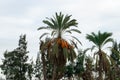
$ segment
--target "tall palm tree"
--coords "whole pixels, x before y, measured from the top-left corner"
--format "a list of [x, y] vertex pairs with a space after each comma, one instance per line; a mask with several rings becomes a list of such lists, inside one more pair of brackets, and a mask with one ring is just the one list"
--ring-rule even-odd
[[[43, 23], [47, 25], [47, 27], [42, 27], [38, 28], [38, 30], [42, 30], [45, 29], [49, 30], [50, 33], [52, 38], [47, 41], [46, 44], [45, 46], [44, 44], [44, 49], [46, 50], [47, 54], [47, 56], [50, 61], [54, 66], [53, 75], [53, 80], [54, 80], [56, 75], [57, 75], [56, 72], [57, 67], [61, 67], [65, 66], [66, 62], [70, 60], [73, 61], [75, 59], [76, 55], [75, 50], [74, 52], [74, 47], [77, 47], [75, 42], [72, 40], [73, 38], [80, 43], [80, 42], [75, 36], [71, 36], [71, 40], [70, 38], [69, 41], [65, 38], [64, 37], [63, 35], [67, 33], [70, 34], [72, 34], [72, 32], [76, 32], [80, 34], [81, 33], [77, 28], [77, 24], [78, 24], [76, 20], [75, 19], [71, 19], [71, 15], [65, 15], [60, 12], [61, 13], [56, 13], [54, 17], [53, 15], [53, 18], [46, 18], [46, 20], [43, 20]], [[47, 35], [47, 37], [49, 33], [43, 33], [40, 37], [40, 39], [45, 36]], [[50, 31], [51, 29], [51, 33]]]
[[112, 33], [106, 33], [108, 32], [101, 33], [99, 30], [98, 34], [95, 34], [93, 31], [91, 34], [87, 34], [86, 38], [93, 43], [94, 43], [94, 46], [91, 48], [95, 48], [95, 47], [99, 50], [95, 53], [98, 55], [99, 59], [99, 61], [97, 58], [96, 63], [96, 65], [98, 69], [99, 73], [99, 78], [98, 76], [99, 80], [103, 80], [103, 76], [102, 72], [105, 71], [106, 74], [108, 72], [106, 71], [110, 68], [110, 64], [106, 54], [105, 53], [102, 49], [104, 45], [108, 43], [108, 42], [112, 42], [113, 40], [114, 39], [110, 38], [112, 35]]

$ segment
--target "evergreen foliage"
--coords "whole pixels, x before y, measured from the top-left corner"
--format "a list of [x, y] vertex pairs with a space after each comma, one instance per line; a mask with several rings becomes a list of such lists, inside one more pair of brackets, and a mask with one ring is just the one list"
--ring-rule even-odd
[[42, 79], [42, 73], [43, 75], [42, 70], [42, 63], [40, 57], [40, 53], [38, 53], [37, 56], [35, 65], [34, 70], [35, 77], [36, 77], [40, 80]]
[[28, 71], [28, 69], [30, 69], [31, 64], [29, 64], [27, 63], [28, 59], [28, 57], [27, 52], [28, 54], [27, 48], [26, 35], [21, 35], [19, 41], [18, 47], [12, 51], [11, 52], [7, 52], [7, 50], [4, 54], [4, 59], [2, 60], [3, 62], [4, 63], [0, 66], [3, 71], [3, 72], [6, 76], [6, 79], [9, 80], [27, 80], [26, 76]]

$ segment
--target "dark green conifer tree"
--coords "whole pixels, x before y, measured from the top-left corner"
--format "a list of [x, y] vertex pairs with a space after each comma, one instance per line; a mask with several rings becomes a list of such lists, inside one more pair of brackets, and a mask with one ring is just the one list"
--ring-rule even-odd
[[31, 64], [27, 63], [28, 59], [28, 57], [27, 52], [28, 54], [27, 48], [26, 35], [21, 35], [19, 41], [18, 47], [12, 51], [11, 52], [7, 52], [7, 50], [4, 54], [4, 59], [2, 60], [3, 62], [4, 63], [0, 66], [4, 74], [5, 76], [6, 74], [6, 80], [26, 80], [27, 79], [26, 76], [28, 72], [28, 69]]
[[40, 53], [37, 54], [36, 63], [34, 69], [34, 73], [36, 78], [38, 78], [38, 80], [41, 80], [42, 72], [42, 63], [40, 59]]

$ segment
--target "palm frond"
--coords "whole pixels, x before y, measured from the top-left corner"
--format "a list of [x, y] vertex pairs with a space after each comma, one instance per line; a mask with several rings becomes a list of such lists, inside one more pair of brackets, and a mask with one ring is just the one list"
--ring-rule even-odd
[[76, 57], [76, 54], [74, 50], [72, 49], [70, 49], [70, 51], [69, 55], [70, 55], [68, 59], [72, 62], [73, 62]]
[[101, 46], [105, 45], [106, 43], [114, 41], [112, 39], [112, 38], [109, 37], [112, 36], [112, 33], [109, 33], [105, 32], [100, 34], [99, 33], [100, 38], [100, 42]]
[[69, 53], [68, 52], [67, 48], [63, 48], [63, 53], [66, 58], [68, 58]]
[[89, 48], [88, 48], [84, 50], [83, 53], [84, 54], [89, 50], [91, 49]]
[[93, 42], [95, 45], [96, 43], [94, 36], [94, 35], [87, 34], [86, 39], [88, 39], [88, 40]]
[[54, 44], [53, 49], [53, 53], [56, 54], [57, 59], [58, 57], [58, 53], [59, 55], [58, 50], [59, 52], [58, 48], [58, 44], [56, 44], [58, 43]]
[[73, 32], [71, 31], [76, 32], [80, 34], [81, 32], [77, 29], [72, 29], [64, 31], [67, 32]]
[[70, 19], [71, 15], [66, 15], [64, 18], [62, 24], [64, 30], [66, 28], [64, 28]]
[[54, 28], [54, 23], [53, 25], [50, 21], [46, 20], [43, 20], [43, 23], [47, 25], [51, 28]]
[[74, 18], [73, 20], [71, 20], [67, 23], [65, 25], [63, 29], [66, 29], [72, 26], [76, 26], [76, 28], [78, 24]]
[[75, 47], [76, 48], [78, 49], [77, 44], [78, 43], [76, 43], [72, 40], [70, 40]]
[[104, 45], [109, 42], [113, 42], [113, 40], [114, 39], [110, 38], [106, 40], [105, 40], [103, 44], [101, 45]]
[[57, 27], [58, 25], [56, 22], [56, 18], [54, 17], [49, 19], [49, 21], [54, 25], [50, 28], [55, 29], [59, 28]]
[[49, 34], [50, 33], [44, 33], [40, 36], [39, 40], [40, 39], [45, 36]]
[[[100, 39], [98, 35], [93, 32], [91, 33], [94, 39], [94, 42], [93, 43], [98, 47], [100, 47], [101, 43], [100, 45]], [[98, 33], [99, 35], [99, 32]]]
[[72, 34], [71, 30], [67, 30], [64, 32]]
[[82, 44], [76, 37], [72, 36], [71, 37], [78, 41], [81, 46]]
[[96, 46], [92, 46], [91, 51], [93, 51]]
[[40, 27], [36, 30], [48, 29], [50, 29], [50, 27]]
[[51, 32], [51, 36], [53, 36], [57, 33], [56, 30], [54, 30]]
[[60, 30], [62, 27], [62, 22], [64, 15], [60, 12], [58, 15], [56, 12], [56, 17], [57, 23], [59, 27]]

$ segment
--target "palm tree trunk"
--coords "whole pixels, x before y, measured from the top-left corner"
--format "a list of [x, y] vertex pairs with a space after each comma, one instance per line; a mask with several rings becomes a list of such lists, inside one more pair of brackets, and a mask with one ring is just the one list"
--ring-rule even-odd
[[97, 79], [102, 80], [103, 80], [102, 69], [102, 58], [101, 49], [99, 49], [99, 78]]
[[42, 52], [42, 57], [43, 69], [44, 80], [46, 80], [46, 69], [45, 66], [46, 68], [45, 56], [44, 54], [46, 53]]
[[52, 77], [52, 80], [55, 80], [56, 74], [56, 70], [57, 68], [55, 64], [54, 64]]

